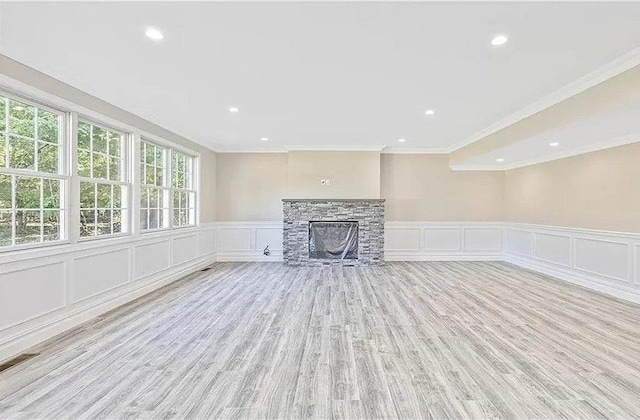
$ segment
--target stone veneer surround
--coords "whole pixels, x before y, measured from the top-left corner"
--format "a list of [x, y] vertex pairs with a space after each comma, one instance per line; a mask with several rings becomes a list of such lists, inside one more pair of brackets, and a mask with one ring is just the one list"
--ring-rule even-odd
[[[316, 265], [331, 264], [354, 265], [384, 265], [384, 199], [283, 199], [283, 257], [286, 265]], [[309, 221], [358, 221], [358, 260], [339, 260], [309, 259], [309, 225]]]

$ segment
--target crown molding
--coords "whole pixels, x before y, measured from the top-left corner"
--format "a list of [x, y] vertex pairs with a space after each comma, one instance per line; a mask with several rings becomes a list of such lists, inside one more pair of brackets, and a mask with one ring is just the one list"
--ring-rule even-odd
[[265, 148], [232, 148], [216, 147], [211, 150], [217, 153], [286, 153], [294, 151], [327, 151], [374, 152], [379, 152], [382, 154], [448, 154], [449, 150], [442, 148], [403, 148], [379, 146], [376, 145], [372, 146], [296, 146]]
[[479, 164], [462, 164], [458, 165], [449, 165], [450, 169], [454, 171], [503, 171], [506, 169], [501, 165]]
[[285, 148], [268, 148], [270, 149], [264, 148], [215, 148], [211, 149], [216, 153], [222, 154], [243, 153], [256, 153], [271, 154], [275, 154], [288, 153], [288, 150]]
[[557, 160], [603, 150], [611, 148], [630, 144], [640, 142], [640, 133], [634, 133], [627, 135], [618, 137], [604, 141], [599, 142], [543, 156], [537, 158], [529, 159], [501, 166], [503, 170], [509, 170]]
[[296, 145], [292, 145], [285, 148], [289, 151], [346, 151], [367, 152], [365, 151], [374, 152], [380, 152], [387, 146], [383, 145], [364, 145], [360, 146], [342, 145], [328, 145], [316, 146]]
[[612, 139], [574, 148], [555, 153], [534, 158], [501, 165], [481, 164], [469, 164], [451, 165], [450, 168], [455, 171], [505, 171], [538, 164], [562, 159], [570, 157], [603, 150], [611, 148], [630, 144], [640, 142], [640, 133], [633, 133], [623, 136], [617, 137]]
[[587, 75], [583, 76], [521, 109], [479, 131], [451, 147], [448, 151], [450, 153], [477, 141], [546, 109], [582, 92], [590, 88], [622, 73], [640, 64], [640, 46], [625, 54], [616, 58]]
[[427, 148], [405, 148], [389, 147], [383, 149], [381, 153], [384, 154], [448, 154], [450, 150], [443, 148], [435, 148], [431, 149]]

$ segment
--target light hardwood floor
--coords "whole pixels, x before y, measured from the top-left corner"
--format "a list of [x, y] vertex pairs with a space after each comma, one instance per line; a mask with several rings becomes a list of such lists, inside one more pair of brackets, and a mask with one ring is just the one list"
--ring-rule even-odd
[[276, 263], [218, 263], [209, 272], [197, 273], [40, 346], [41, 355], [0, 374], [0, 417], [43, 418], [331, 418], [628, 418], [640, 416], [640, 308], [503, 263], [459, 262], [427, 262], [423, 263], [390, 263], [383, 267], [359, 268], [316, 267], [291, 269]]

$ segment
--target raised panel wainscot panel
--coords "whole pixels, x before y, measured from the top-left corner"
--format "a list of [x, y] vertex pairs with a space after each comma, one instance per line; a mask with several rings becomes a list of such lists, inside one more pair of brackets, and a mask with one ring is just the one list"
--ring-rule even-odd
[[269, 228], [257, 227], [256, 230], [256, 251], [261, 251], [267, 246], [269, 246], [269, 249], [273, 251], [281, 251], [283, 248], [283, 228]]
[[424, 231], [425, 245], [425, 249], [431, 251], [457, 251], [461, 250], [461, 229], [457, 228], [426, 228]]
[[385, 241], [385, 251], [418, 251], [420, 248], [420, 229], [402, 228], [397, 228], [385, 227], [384, 239]]
[[71, 302], [74, 303], [123, 285], [129, 281], [129, 249], [127, 248], [77, 258], [74, 260], [73, 281], [71, 285], [72, 297]]
[[501, 251], [501, 239], [502, 231], [498, 228], [464, 228], [464, 250], [469, 251]]
[[215, 231], [212, 229], [200, 232], [199, 237], [199, 256], [204, 256], [215, 252]]
[[532, 256], [533, 252], [533, 245], [534, 237], [533, 233], [525, 231], [508, 229], [506, 232], [506, 247], [509, 252], [526, 256]]
[[170, 239], [157, 242], [136, 246], [134, 252], [135, 278], [139, 279], [166, 269], [170, 267]]
[[575, 245], [575, 268], [589, 272], [605, 276], [622, 281], [629, 281], [629, 259], [628, 244], [624, 243], [582, 238], [576, 238]]
[[172, 240], [172, 267], [194, 259], [197, 258], [198, 235], [192, 235], [186, 237], [176, 238]]
[[66, 292], [66, 263], [62, 261], [30, 268], [18, 270], [0, 275], [0, 323], [3, 328], [26, 321], [64, 307]]
[[218, 246], [218, 251], [251, 251], [251, 228], [223, 228], [225, 227], [219, 229]]
[[565, 266], [570, 268], [571, 262], [571, 238], [568, 236], [540, 233], [535, 233], [535, 256], [540, 259], [549, 262]]

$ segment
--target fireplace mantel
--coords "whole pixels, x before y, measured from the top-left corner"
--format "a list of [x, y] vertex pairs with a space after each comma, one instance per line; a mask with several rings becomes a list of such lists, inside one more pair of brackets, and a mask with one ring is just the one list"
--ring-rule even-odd
[[310, 198], [312, 199], [304, 198], [286, 198], [281, 200], [284, 202], [384, 202], [386, 199], [365, 199], [367, 198], [359, 199], [343, 199], [321, 198]]
[[[331, 264], [354, 265], [380, 265], [384, 263], [384, 199], [342, 199], [320, 198], [310, 199], [292, 198], [283, 200], [283, 256], [286, 265], [318, 265]], [[358, 260], [330, 260], [310, 259], [309, 254], [309, 225], [310, 221], [358, 221]]]

